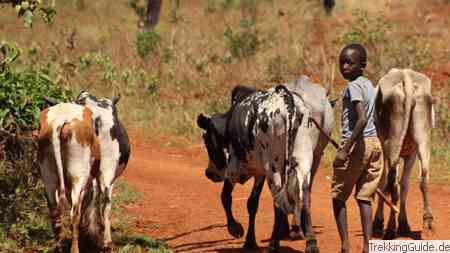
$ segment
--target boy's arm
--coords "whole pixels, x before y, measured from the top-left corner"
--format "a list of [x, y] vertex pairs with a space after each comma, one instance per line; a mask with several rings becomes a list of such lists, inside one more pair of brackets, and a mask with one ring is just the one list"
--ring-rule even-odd
[[362, 101], [353, 101], [357, 115], [358, 118], [354, 129], [351, 136], [350, 137], [344, 145], [343, 147], [338, 150], [334, 163], [333, 162], [334, 167], [338, 167], [342, 166], [345, 162], [347, 158], [349, 150], [353, 146], [357, 139], [362, 133], [364, 128], [367, 123], [367, 118]]

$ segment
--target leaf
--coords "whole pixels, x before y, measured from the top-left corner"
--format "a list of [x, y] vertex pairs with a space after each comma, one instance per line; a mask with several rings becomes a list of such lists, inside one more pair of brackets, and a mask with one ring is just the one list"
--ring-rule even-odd
[[33, 15], [32, 11], [28, 10], [26, 10], [24, 14], [24, 23], [25, 27], [32, 27], [33, 21]]
[[41, 16], [43, 19], [45, 23], [49, 23], [53, 22], [54, 18], [56, 15], [56, 10], [50, 7], [41, 7], [40, 10]]

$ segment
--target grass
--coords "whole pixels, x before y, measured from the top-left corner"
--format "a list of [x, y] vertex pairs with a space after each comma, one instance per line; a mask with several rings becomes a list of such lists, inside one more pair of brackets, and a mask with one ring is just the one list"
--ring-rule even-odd
[[113, 252], [116, 253], [139, 253], [143, 252], [164, 253], [172, 252], [168, 249], [168, 245], [164, 241], [153, 239], [143, 234], [137, 234], [133, 232], [133, 227], [131, 223], [137, 218], [125, 211], [125, 206], [137, 203], [142, 197], [142, 193], [135, 190], [132, 186], [121, 180], [119, 180], [115, 186], [115, 191], [113, 195], [113, 216], [116, 220], [112, 229], [113, 231], [112, 235], [115, 248]]

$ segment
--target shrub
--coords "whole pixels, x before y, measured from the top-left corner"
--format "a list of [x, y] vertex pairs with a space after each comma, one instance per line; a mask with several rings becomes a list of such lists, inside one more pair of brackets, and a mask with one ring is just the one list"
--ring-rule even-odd
[[238, 58], [245, 58], [255, 54], [261, 42], [258, 36], [258, 31], [257, 31], [254, 23], [248, 20], [241, 20], [240, 27], [241, 31], [237, 32], [233, 32], [233, 31], [229, 26], [226, 30], [224, 34], [227, 44], [229, 51], [233, 57]]
[[351, 43], [359, 43], [364, 45], [368, 51], [368, 61], [372, 67], [377, 79], [389, 71], [392, 67], [401, 68], [410, 68], [418, 70], [430, 64], [433, 60], [433, 56], [429, 45], [425, 43], [416, 37], [411, 39], [397, 36], [398, 33], [392, 33], [394, 37], [389, 37], [389, 31], [393, 28], [385, 19], [383, 12], [370, 16], [367, 11], [359, 10], [354, 12], [355, 20], [352, 24], [350, 30], [344, 33], [334, 41], [341, 46]]
[[139, 33], [138, 32], [136, 44], [137, 48], [137, 51], [140, 57], [144, 58], [148, 56], [150, 52], [151, 53], [156, 53], [160, 47], [161, 39], [160, 35], [154, 30], [150, 30], [152, 31], [143, 31]]
[[5, 44], [0, 45], [1, 51], [5, 52], [6, 58], [0, 63], [0, 127], [12, 132], [17, 128], [24, 129], [29, 129], [37, 127], [39, 115], [40, 111], [46, 106], [46, 102], [42, 99], [44, 95], [56, 101], [62, 101], [69, 100], [73, 96], [72, 91], [61, 86], [55, 83], [49, 75], [49, 71], [46, 67], [39, 68], [26, 67], [21, 71], [16, 71], [13, 67], [13, 63], [19, 58], [20, 52], [18, 48], [10, 44]]
[[4, 43], [0, 45], [0, 50], [4, 55], [4, 59], [0, 65], [0, 185], [1, 191], [0, 198], [0, 237], [5, 239], [0, 240], [0, 248], [13, 252], [21, 252], [20, 248], [27, 246], [35, 246], [41, 249], [46, 249], [50, 244], [52, 233], [47, 217], [47, 209], [43, 186], [40, 180], [37, 162], [37, 145], [28, 130], [36, 128], [38, 123], [39, 113], [47, 105], [42, 98], [45, 95], [56, 101], [72, 100], [72, 92], [62, 87], [53, 81], [49, 75], [49, 70], [45, 68], [22, 66], [19, 72], [14, 64], [19, 58], [21, 52], [15, 45]]

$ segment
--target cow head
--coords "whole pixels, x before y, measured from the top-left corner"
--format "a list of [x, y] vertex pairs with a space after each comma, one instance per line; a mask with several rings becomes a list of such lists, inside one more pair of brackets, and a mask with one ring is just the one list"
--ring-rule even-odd
[[86, 91], [81, 91], [74, 103], [86, 106], [93, 112], [94, 124], [95, 124], [96, 134], [109, 138], [110, 141], [118, 141], [119, 145], [119, 150], [120, 156], [119, 161], [120, 169], [116, 171], [116, 175], [120, 175], [128, 161], [130, 152], [129, 139], [125, 128], [120, 121], [118, 116], [117, 107], [116, 106], [120, 99], [120, 95], [111, 99], [102, 97], [98, 98], [90, 94]]
[[202, 136], [204, 141], [205, 146], [207, 150], [209, 159], [208, 166], [205, 170], [206, 177], [214, 182], [220, 182], [224, 180], [225, 170], [227, 165], [227, 161], [228, 153], [226, 148], [225, 133], [226, 119], [225, 114], [217, 113], [210, 117], [206, 116], [202, 114], [198, 115], [197, 119], [197, 123], [199, 127], [205, 131]]
[[120, 95], [112, 99], [104, 98], [98, 98], [90, 94], [86, 91], [82, 90], [78, 96], [75, 101], [75, 103], [83, 105], [87, 105], [89, 104], [98, 107], [106, 109], [110, 109], [114, 110], [116, 109], [116, 105], [120, 99]]

